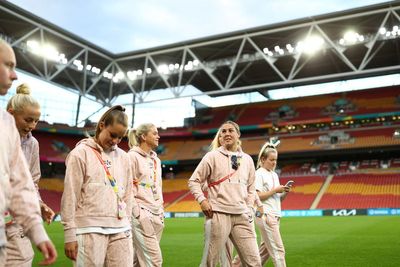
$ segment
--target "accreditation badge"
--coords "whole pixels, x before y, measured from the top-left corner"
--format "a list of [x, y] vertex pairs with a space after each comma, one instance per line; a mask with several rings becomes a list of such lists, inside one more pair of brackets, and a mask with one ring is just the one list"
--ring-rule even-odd
[[159, 195], [157, 189], [155, 185], [154, 185], [150, 188], [152, 189], [153, 197], [155, 201], [159, 200]]
[[118, 219], [124, 219], [122, 218], [126, 217], [126, 204], [122, 199], [118, 199]]

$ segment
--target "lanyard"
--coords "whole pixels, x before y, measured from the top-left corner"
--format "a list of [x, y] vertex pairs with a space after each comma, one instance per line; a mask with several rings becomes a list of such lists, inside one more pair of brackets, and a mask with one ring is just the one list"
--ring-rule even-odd
[[156, 184], [157, 176], [157, 163], [155, 159], [153, 158], [152, 158], [154, 166], [153, 164], [153, 179], [154, 185]]
[[102, 165], [105, 171], [106, 175], [108, 179], [109, 180], [114, 192], [115, 192], [118, 198], [120, 198], [119, 195], [119, 193], [118, 186], [117, 186], [115, 178], [111, 175], [101, 156], [98, 151], [93, 148], [91, 148], [94, 152], [97, 157]]

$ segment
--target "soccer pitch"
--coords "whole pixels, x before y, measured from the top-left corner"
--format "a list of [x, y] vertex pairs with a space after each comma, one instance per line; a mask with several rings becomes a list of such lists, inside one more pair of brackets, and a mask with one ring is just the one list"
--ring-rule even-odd
[[[286, 250], [286, 260], [288, 266], [393, 266], [400, 266], [400, 216], [355, 216], [353, 217], [299, 217], [283, 218], [281, 222], [281, 231]], [[174, 218], [165, 220], [166, 225], [161, 243], [164, 262], [163, 266], [169, 267], [198, 266], [201, 260], [203, 244], [203, 218]], [[54, 223], [46, 228], [57, 248], [59, 256], [57, 262], [52, 266], [72, 266], [72, 262], [65, 257], [63, 249], [63, 231], [60, 223]], [[37, 254], [33, 266], [37, 266], [38, 261], [41, 256]], [[264, 266], [273, 266], [271, 260]]]

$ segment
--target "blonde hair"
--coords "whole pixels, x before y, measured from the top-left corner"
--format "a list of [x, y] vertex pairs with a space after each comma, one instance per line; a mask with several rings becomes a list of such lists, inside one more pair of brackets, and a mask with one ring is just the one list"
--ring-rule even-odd
[[130, 130], [128, 135], [129, 143], [128, 143], [130, 148], [133, 148], [134, 146], [138, 146], [143, 142], [142, 135], [147, 135], [150, 131], [152, 127], [155, 127], [155, 125], [151, 123], [145, 123], [138, 126], [137, 129], [132, 129]]
[[270, 153], [275, 152], [273, 153], [277, 153], [277, 150], [275, 145], [269, 142], [266, 142], [262, 147], [259, 153], [257, 162], [256, 169], [260, 168], [262, 163], [261, 164], [261, 160], [262, 158], [266, 158], [268, 157]]
[[125, 113], [125, 108], [120, 105], [116, 105], [107, 110], [101, 117], [96, 126], [95, 135], [96, 140], [101, 131], [100, 126], [101, 123], [104, 123], [105, 128], [106, 127], [115, 123], [118, 123], [124, 126], [124, 127], [128, 127], [128, 117]]
[[[210, 146], [209, 150], [214, 150], [221, 146], [221, 144], [219, 140], [219, 138], [221, 134], [221, 130], [223, 125], [227, 124], [231, 124], [235, 129], [239, 136], [241, 135], [240, 130], [240, 128], [238, 124], [232, 121], [229, 120], [222, 123], [217, 132]], [[241, 146], [241, 142], [239, 139], [236, 145], [240, 147]]]
[[28, 85], [26, 84], [22, 84], [18, 86], [16, 90], [16, 94], [9, 99], [11, 100], [9, 100], [6, 108], [7, 110], [12, 109], [13, 111], [20, 112], [24, 110], [27, 106], [32, 106], [36, 107], [40, 109], [40, 105], [37, 100], [30, 95], [30, 89]]

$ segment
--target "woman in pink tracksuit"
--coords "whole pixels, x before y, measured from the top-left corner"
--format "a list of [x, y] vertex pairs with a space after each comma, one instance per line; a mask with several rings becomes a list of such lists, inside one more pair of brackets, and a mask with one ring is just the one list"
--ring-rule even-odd
[[[42, 218], [49, 224], [54, 216], [54, 212], [41, 200], [38, 188], [38, 184], [40, 177], [39, 145], [37, 140], [32, 136], [31, 131], [35, 128], [40, 116], [40, 105], [30, 94], [29, 86], [23, 84], [17, 87], [17, 94], [10, 99], [7, 105], [7, 111], [12, 114], [15, 120], [17, 129], [21, 138], [21, 147], [28, 164], [37, 192], [42, 213]], [[32, 246], [28, 238], [24, 236], [22, 227], [14, 222], [9, 213], [6, 213], [6, 231], [8, 243], [7, 244], [7, 261], [6, 266], [31, 266], [33, 261], [34, 253]]]
[[[230, 238], [244, 263], [248, 266], [261, 266], [260, 256], [258, 252], [256, 238], [253, 221], [254, 217], [253, 207], [255, 194], [254, 182], [255, 176], [254, 164], [252, 158], [241, 150], [239, 137], [240, 133], [239, 127], [235, 122], [227, 121], [221, 125], [213, 141], [213, 144], [218, 144], [219, 148], [208, 152], [203, 158], [192, 175], [189, 180], [189, 188], [191, 192], [200, 205], [202, 210], [206, 217], [205, 226], [205, 244], [201, 266], [216, 266], [220, 260], [220, 256], [223, 251], [229, 237]], [[208, 185], [208, 198], [205, 197], [202, 190], [202, 186], [206, 181]]]
[[159, 144], [159, 135], [157, 129], [153, 124], [148, 123], [140, 125], [136, 130], [131, 130], [129, 134], [129, 145], [131, 149], [128, 153], [130, 157], [133, 169], [135, 199], [140, 208], [139, 213], [132, 216], [132, 225], [133, 241], [135, 258], [134, 266], [162, 266], [162, 255], [159, 243], [161, 238], [164, 226], [164, 211], [163, 206], [162, 183], [161, 162], [154, 150]]
[[132, 207], [136, 205], [132, 197], [132, 175], [130, 162], [128, 154], [116, 146], [126, 134], [128, 122], [123, 106], [114, 106], [104, 113], [97, 124], [95, 137], [81, 140], [66, 158], [66, 172], [64, 188], [61, 204], [61, 215], [64, 228], [65, 244], [65, 253], [67, 257], [76, 262], [77, 266], [132, 266], [133, 256], [131, 235], [130, 218]]
[[[41, 220], [39, 203], [31, 175], [22, 150], [20, 137], [13, 117], [5, 111], [0, 110], [0, 124], [2, 132], [2, 138], [0, 138], [0, 214], [4, 214], [8, 208], [17, 223], [23, 227], [24, 232], [37, 247], [44, 256], [45, 259], [40, 263], [43, 265], [48, 265], [54, 263], [57, 257], [57, 253], [52, 243], [49, 239], [45, 231]], [[13, 81], [18, 78], [15, 71], [16, 61], [12, 47], [0, 38], [0, 95], [4, 96], [11, 86]], [[7, 257], [6, 246], [7, 242], [5, 230], [5, 217], [0, 215], [0, 266], [5, 266]]]

